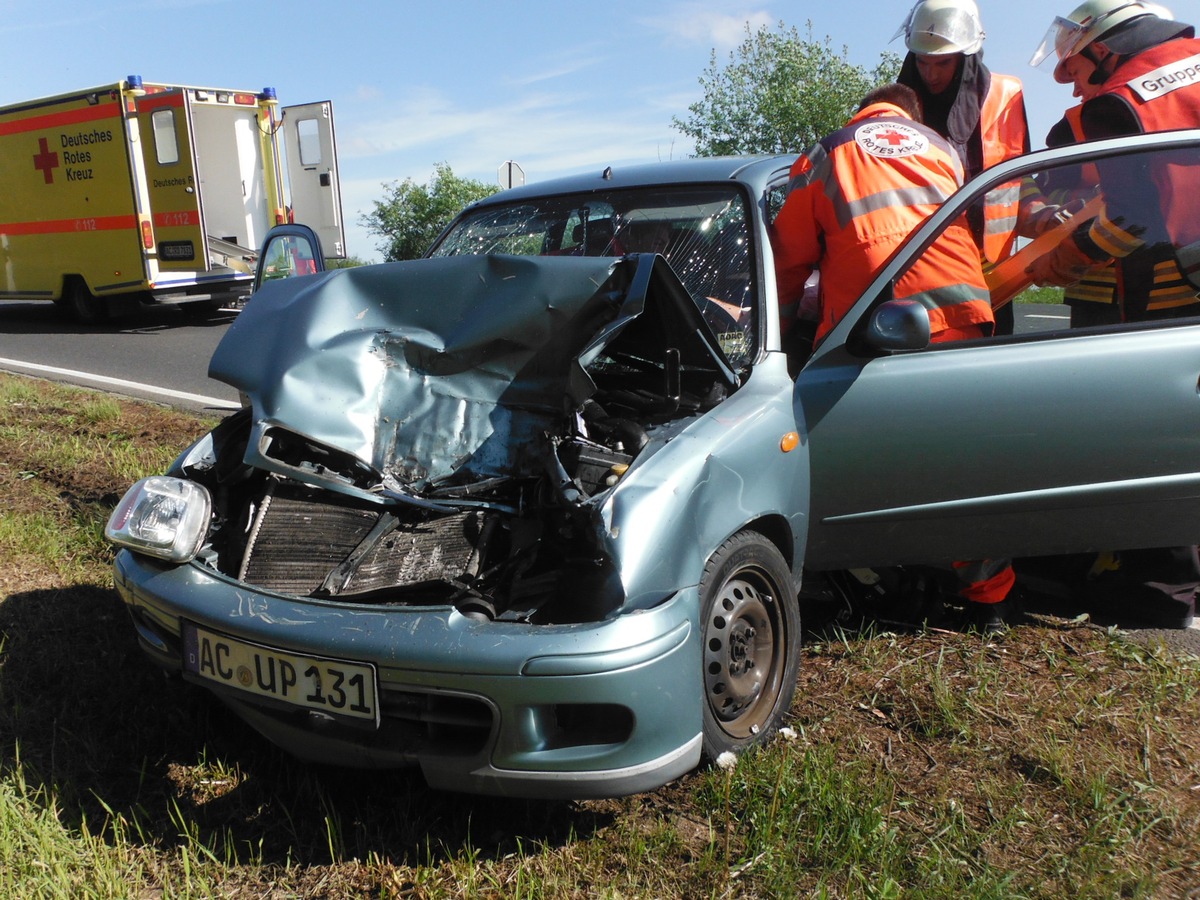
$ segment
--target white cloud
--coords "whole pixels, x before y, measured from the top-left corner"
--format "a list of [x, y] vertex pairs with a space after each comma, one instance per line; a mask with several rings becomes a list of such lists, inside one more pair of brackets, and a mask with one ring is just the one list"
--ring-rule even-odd
[[601, 109], [576, 96], [539, 91], [515, 96], [510, 103], [469, 108], [454, 105], [443, 93], [427, 87], [408, 96], [399, 115], [381, 115], [338, 133], [341, 159], [370, 160], [370, 169], [405, 160], [420, 160], [415, 168], [388, 166], [407, 177], [430, 169], [435, 162], [448, 161], [456, 173], [465, 177], [494, 177], [495, 168], [506, 159], [516, 159], [528, 172], [567, 171], [588, 164], [687, 156], [691, 143], [670, 127], [670, 118], [659, 103], [618, 104]]
[[567, 48], [551, 54], [545, 59], [538, 59], [534, 62], [542, 68], [523, 74], [508, 73], [503, 80], [505, 84], [518, 87], [560, 79], [569, 79], [579, 73], [603, 64], [606, 60], [606, 48], [599, 44], [594, 44]]
[[426, 86], [414, 89], [399, 103], [390, 105], [401, 111], [390, 113], [381, 109], [371, 118], [339, 136], [339, 150], [344, 158], [366, 157], [411, 150], [418, 147], [477, 140], [484, 135], [489, 143], [496, 144], [506, 134], [519, 134], [531, 127], [536, 130], [544, 119], [556, 116], [573, 104], [579, 105], [579, 98], [550, 93], [513, 94], [504, 104], [490, 103], [472, 108], [456, 105], [450, 97], [436, 88]]
[[386, 95], [382, 88], [377, 85], [361, 83], [357, 85], [350, 94], [355, 102], [377, 102], [383, 99]]
[[367, 260], [378, 260], [375, 241], [358, 222], [385, 195], [382, 185], [410, 178], [424, 184], [433, 174], [434, 165], [445, 161], [458, 176], [496, 184], [498, 167], [508, 158], [521, 164], [530, 183], [592, 169], [688, 157], [694, 149], [690, 139], [674, 131], [658, 106], [642, 103], [597, 109], [576, 97], [539, 91], [515, 98], [509, 106], [457, 107], [441, 92], [427, 88], [409, 94], [400, 113], [378, 116], [370, 122], [339, 130], [339, 152], [342, 159], [355, 158], [355, 179], [341, 182], [349, 251]]
[[711, 8], [710, 4], [702, 2], [688, 2], [676, 4], [653, 16], [643, 17], [642, 23], [662, 32], [670, 39], [682, 40], [708, 46], [720, 52], [734, 48], [744, 40], [747, 27], [753, 32], [764, 26], [773, 26], [779, 19], [765, 9], [748, 9], [732, 13]]

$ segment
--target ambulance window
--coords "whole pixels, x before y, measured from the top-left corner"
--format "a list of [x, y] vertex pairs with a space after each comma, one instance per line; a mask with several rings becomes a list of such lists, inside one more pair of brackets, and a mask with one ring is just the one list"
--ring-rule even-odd
[[170, 109], [154, 110], [151, 119], [155, 145], [157, 162], [161, 165], [173, 164], [179, 162], [179, 153], [176, 134], [174, 110]]
[[317, 165], [321, 162], [321, 148], [317, 119], [304, 119], [297, 122], [297, 132], [299, 143], [299, 154], [301, 163], [306, 166]]

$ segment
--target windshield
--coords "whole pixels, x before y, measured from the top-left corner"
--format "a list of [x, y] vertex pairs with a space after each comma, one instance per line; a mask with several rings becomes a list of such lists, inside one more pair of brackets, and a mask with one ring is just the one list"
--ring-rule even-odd
[[621, 256], [631, 253], [659, 253], [666, 259], [696, 303], [735, 369], [749, 364], [753, 351], [755, 281], [749, 249], [749, 226], [745, 201], [737, 189], [730, 185], [707, 186], [681, 185], [525, 199], [505, 205], [491, 205], [465, 214], [430, 252], [431, 257], [488, 254], [581, 256]]

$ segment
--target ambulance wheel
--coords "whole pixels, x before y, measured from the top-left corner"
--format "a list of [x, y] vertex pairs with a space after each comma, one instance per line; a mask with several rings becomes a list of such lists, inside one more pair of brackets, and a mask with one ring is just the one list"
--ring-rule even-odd
[[800, 615], [788, 565], [774, 544], [760, 533], [747, 530], [730, 537], [709, 559], [700, 581], [703, 682], [703, 752], [710, 762], [726, 751], [736, 753], [761, 742], [777, 730], [795, 692], [800, 662]]
[[184, 316], [190, 319], [205, 319], [216, 315], [223, 307], [223, 303], [218, 299], [208, 299], [206, 300], [186, 303], [181, 305], [181, 311]]
[[108, 312], [106, 302], [101, 298], [96, 297], [92, 294], [83, 280], [77, 277], [73, 277], [68, 279], [64, 287], [62, 305], [75, 321], [85, 324], [95, 324], [108, 319]]

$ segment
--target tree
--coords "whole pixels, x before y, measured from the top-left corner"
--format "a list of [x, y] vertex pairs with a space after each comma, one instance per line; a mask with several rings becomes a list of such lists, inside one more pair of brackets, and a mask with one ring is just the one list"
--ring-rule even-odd
[[729, 55], [729, 63], [719, 68], [715, 50], [700, 82], [704, 88], [704, 98], [690, 106], [687, 120], [673, 119], [675, 127], [694, 139], [698, 156], [791, 152], [804, 152], [823, 136], [843, 126], [867, 91], [895, 79], [902, 59], [894, 53], [883, 52], [875, 69], [869, 73], [848, 61], [845, 46], [840, 56], [833, 52], [828, 36], [822, 43], [814, 40], [810, 21], [805, 36], [781, 23], [773, 30], [763, 25], [753, 34], [747, 24], [745, 41]]
[[357, 256], [352, 256], [341, 258], [327, 258], [325, 262], [327, 270], [341, 269], [359, 267], [367, 264], [364, 260]]
[[463, 207], [498, 191], [499, 187], [455, 176], [448, 163], [439, 163], [427, 185], [418, 185], [410, 178], [384, 186], [387, 193], [383, 201], [375, 201], [373, 212], [363, 215], [361, 222], [372, 234], [385, 240], [377, 247], [387, 262], [420, 258], [444, 228]]

